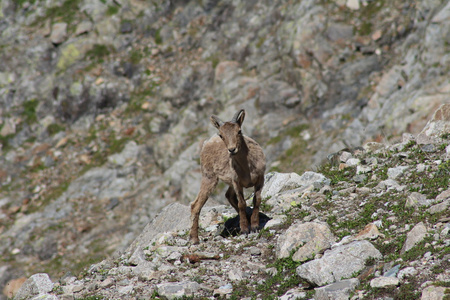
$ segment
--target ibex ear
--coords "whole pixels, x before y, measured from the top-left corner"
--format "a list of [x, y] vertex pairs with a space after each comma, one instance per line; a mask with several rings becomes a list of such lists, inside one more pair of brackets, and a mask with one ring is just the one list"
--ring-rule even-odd
[[218, 116], [212, 115], [210, 118], [212, 124], [218, 129], [225, 123], [217, 117]]
[[243, 120], [244, 122], [245, 115], [245, 111], [246, 110], [242, 109], [236, 113], [232, 120], [232, 122], [236, 123], [240, 126], [242, 126]]

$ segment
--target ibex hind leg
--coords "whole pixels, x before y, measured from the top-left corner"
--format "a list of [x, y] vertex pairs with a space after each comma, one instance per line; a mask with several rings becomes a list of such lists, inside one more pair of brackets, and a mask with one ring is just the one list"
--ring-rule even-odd
[[218, 180], [217, 178], [209, 178], [203, 177], [201, 183], [200, 190], [195, 200], [191, 204], [191, 222], [190, 239], [193, 244], [198, 244], [199, 242], [198, 232], [200, 211], [208, 199], [210, 195], [213, 191], [217, 184]]
[[261, 197], [262, 185], [259, 185], [255, 187], [255, 191], [253, 199], [253, 211], [251, 217], [251, 232], [255, 232], [259, 231], [260, 227], [259, 222], [259, 212], [261, 201]]

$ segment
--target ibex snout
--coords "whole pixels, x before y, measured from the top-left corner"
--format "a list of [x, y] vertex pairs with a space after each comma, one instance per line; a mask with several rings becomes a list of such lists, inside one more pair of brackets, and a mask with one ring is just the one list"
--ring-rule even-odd
[[237, 153], [237, 148], [235, 147], [233, 148], [229, 148], [228, 151], [231, 152], [229, 153], [233, 155]]

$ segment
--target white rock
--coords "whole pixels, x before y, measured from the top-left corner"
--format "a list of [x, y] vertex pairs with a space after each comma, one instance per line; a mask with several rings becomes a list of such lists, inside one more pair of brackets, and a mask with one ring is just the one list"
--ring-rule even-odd
[[408, 267], [403, 269], [402, 269], [398, 272], [397, 277], [399, 279], [406, 279], [404, 278], [414, 276], [418, 273], [416, 269], [412, 267]]
[[427, 227], [421, 222], [414, 226], [414, 228], [407, 234], [407, 238], [404, 245], [403, 244], [402, 253], [404, 253], [408, 251], [413, 248], [416, 244], [420, 243], [426, 236], [427, 232]]
[[354, 10], [358, 10], [360, 7], [360, 5], [359, 0], [347, 0], [346, 6], [350, 9]]
[[395, 277], [378, 277], [373, 279], [372, 279], [370, 283], [370, 286], [374, 288], [385, 288], [399, 285], [399, 279]]

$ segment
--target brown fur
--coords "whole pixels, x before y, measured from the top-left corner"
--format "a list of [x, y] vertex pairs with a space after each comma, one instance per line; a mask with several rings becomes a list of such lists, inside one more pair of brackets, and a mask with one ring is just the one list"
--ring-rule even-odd
[[207, 141], [203, 145], [200, 156], [202, 171], [202, 178], [200, 190], [196, 198], [191, 204], [191, 225], [190, 238], [192, 243], [199, 244], [198, 231], [199, 213], [220, 179], [229, 185], [226, 195], [227, 199], [240, 216], [240, 225], [241, 233], [249, 233], [248, 222], [245, 211], [246, 205], [243, 193], [243, 188], [254, 187], [253, 208], [253, 212], [251, 218], [251, 230], [256, 232], [259, 228], [259, 209], [261, 201], [261, 193], [264, 183], [265, 161], [265, 157], [262, 149], [257, 142], [241, 133], [241, 126], [245, 116], [245, 110], [238, 111], [230, 122], [224, 122], [215, 116], [211, 116], [211, 121], [215, 127], [219, 130], [219, 134], [212, 137]]
[[6, 285], [3, 290], [4, 295], [9, 299], [12, 299], [17, 293], [20, 288], [27, 279], [28, 278], [22, 277], [20, 278], [14, 279], [9, 281]]

